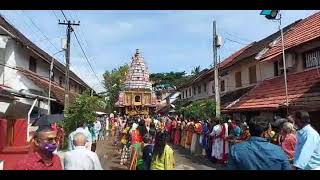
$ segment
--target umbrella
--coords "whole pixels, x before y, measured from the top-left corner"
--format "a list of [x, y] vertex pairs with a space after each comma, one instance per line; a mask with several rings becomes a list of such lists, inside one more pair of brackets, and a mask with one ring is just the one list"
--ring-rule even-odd
[[53, 123], [64, 120], [64, 115], [62, 114], [54, 114], [50, 115], [43, 115], [36, 119], [34, 123], [31, 125], [36, 126], [44, 126], [51, 125]]

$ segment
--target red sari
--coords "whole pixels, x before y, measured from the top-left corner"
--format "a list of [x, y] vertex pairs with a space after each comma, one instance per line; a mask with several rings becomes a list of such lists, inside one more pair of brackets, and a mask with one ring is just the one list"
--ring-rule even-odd
[[181, 134], [181, 125], [182, 124], [178, 123], [177, 124], [174, 135], [174, 143], [175, 145], [179, 145], [180, 144]]

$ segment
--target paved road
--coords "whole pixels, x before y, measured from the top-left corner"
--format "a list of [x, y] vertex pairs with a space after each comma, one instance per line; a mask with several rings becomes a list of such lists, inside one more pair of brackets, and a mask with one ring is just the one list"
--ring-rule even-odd
[[[176, 168], [174, 169], [179, 170], [221, 170], [226, 168], [222, 165], [214, 164], [206, 159], [198, 156], [191, 155], [189, 151], [179, 146], [172, 146], [175, 152]], [[105, 170], [127, 170], [127, 167], [125, 166], [120, 165], [120, 156], [117, 152], [117, 147], [113, 146], [112, 143], [112, 138], [108, 138], [110, 139], [103, 141], [99, 141], [97, 145], [97, 153], [100, 159], [102, 166]]]

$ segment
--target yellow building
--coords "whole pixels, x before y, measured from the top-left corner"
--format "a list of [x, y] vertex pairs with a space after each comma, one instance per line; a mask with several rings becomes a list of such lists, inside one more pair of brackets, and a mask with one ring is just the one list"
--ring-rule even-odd
[[141, 57], [138, 48], [135, 54], [132, 58], [132, 61], [129, 68], [128, 74], [126, 75], [126, 79], [122, 86], [123, 88], [119, 95], [118, 100], [115, 105], [119, 108], [120, 113], [131, 116], [142, 115], [148, 115], [153, 113], [155, 109], [157, 102], [155, 94], [152, 90], [152, 85], [149, 79], [149, 73], [148, 68], [145, 63], [143, 58]]

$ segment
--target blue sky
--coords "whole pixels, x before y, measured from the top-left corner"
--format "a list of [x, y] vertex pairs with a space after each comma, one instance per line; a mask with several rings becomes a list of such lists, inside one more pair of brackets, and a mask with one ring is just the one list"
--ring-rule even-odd
[[[75, 27], [75, 30], [90, 60], [95, 71], [101, 80], [104, 70], [111, 70], [125, 63], [129, 62], [136, 49], [139, 48], [149, 67], [150, 72], [154, 73], [158, 72], [181, 71], [186, 71], [188, 74], [194, 66], [200, 65], [202, 69], [209, 67], [212, 63], [212, 21], [216, 19], [218, 34], [222, 36], [223, 44], [219, 51], [219, 54], [222, 60], [240, 48], [254, 41], [257, 41], [273, 33], [278, 30], [278, 23], [270, 21], [259, 15], [260, 10], [243, 10], [233, 11], [229, 10], [193, 11], [183, 11], [179, 10], [173, 11], [93, 11], [64, 10], [68, 19], [80, 21], [80, 27]], [[19, 30], [39, 46], [50, 54], [54, 54], [60, 47], [61, 38], [64, 38], [66, 31], [64, 26], [58, 25], [58, 18], [64, 20], [61, 11], [45, 10], [47, 11], [20, 11], [22, 10], [9, 11], [1, 10], [0, 13]], [[88, 66], [74, 37], [72, 35], [71, 54], [71, 69], [83, 79], [92, 87], [98, 91], [102, 91], [103, 89], [98, 80]], [[287, 25], [299, 19], [304, 18], [316, 12], [315, 10], [299, 10], [289, 11], [282, 11], [283, 21], [283, 25]], [[64, 62], [64, 53], [54, 56], [62, 62]], [[31, 18], [38, 28], [36, 28], [29, 18]], [[50, 39], [50, 42], [45, 39], [44, 35]]]

